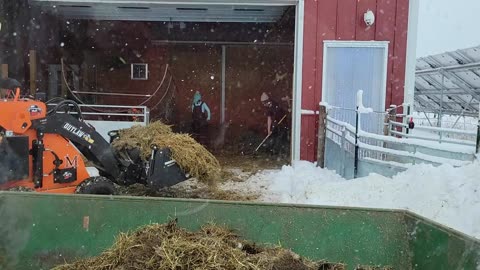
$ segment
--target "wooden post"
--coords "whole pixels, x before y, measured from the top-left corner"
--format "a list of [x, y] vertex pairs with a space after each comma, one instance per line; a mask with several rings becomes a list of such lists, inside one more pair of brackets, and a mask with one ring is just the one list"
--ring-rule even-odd
[[[0, 73], [2, 79], [8, 78], [8, 64], [1, 64]], [[0, 89], [0, 98], [4, 98], [6, 95], [6, 90], [4, 89]]]
[[324, 168], [325, 166], [325, 155], [326, 133], [326, 127], [327, 123], [326, 122], [327, 114], [326, 107], [321, 105], [320, 104], [319, 113], [319, 121], [318, 126], [319, 124], [318, 133], [318, 138], [317, 159], [317, 163], [319, 167]]
[[1, 78], [8, 78], [8, 64], [1, 64]]
[[383, 129], [384, 136], [389, 136], [390, 124], [390, 120], [389, 122], [390, 117], [389, 113], [391, 112], [387, 110], [387, 114], [385, 114], [384, 121], [384, 131]]
[[61, 81], [61, 97], [67, 98], [67, 85], [65, 80], [68, 78], [66, 71], [62, 65], [61, 68], [60, 77], [56, 79]]
[[384, 134], [385, 136], [389, 136], [392, 128], [392, 125], [389, 123], [396, 120], [397, 109], [396, 105], [390, 105], [390, 107], [384, 120], [385, 121]]
[[480, 104], [479, 107], [479, 113], [477, 126], [477, 130], [476, 147], [476, 153], [477, 155], [480, 154]]
[[476, 154], [480, 154], [480, 118], [478, 121], [477, 127], [477, 131], [476, 146]]
[[36, 50], [30, 50], [29, 52], [29, 56], [30, 76], [30, 93], [31, 95], [35, 95], [36, 91], [36, 87], [37, 67]]

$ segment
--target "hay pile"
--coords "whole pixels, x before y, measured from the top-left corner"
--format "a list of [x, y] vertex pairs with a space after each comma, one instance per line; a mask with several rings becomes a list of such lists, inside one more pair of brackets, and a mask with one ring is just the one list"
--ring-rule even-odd
[[288, 250], [277, 248], [258, 247], [253, 243], [242, 240], [236, 235], [227, 229], [212, 225], [203, 226], [199, 232], [190, 232], [176, 226], [176, 222], [172, 222], [163, 225], [157, 224], [145, 226], [134, 232], [119, 235], [112, 247], [105, 251], [100, 256], [57, 267], [53, 270], [101, 270], [120, 269], [165, 270], [175, 269], [180, 270], [193, 269], [212, 270], [216, 269], [235, 270], [308, 270], [312, 269], [337, 270], [345, 270], [344, 265], [309, 261]]
[[145, 159], [149, 158], [151, 154], [151, 145], [154, 144], [160, 147], [167, 147], [171, 149], [173, 157], [184, 171], [203, 182], [212, 183], [220, 178], [221, 168], [217, 159], [206, 149], [187, 134], [183, 134], [173, 133], [171, 127], [160, 122], [156, 121], [146, 126], [137, 126], [119, 131], [120, 138], [116, 139], [113, 143], [113, 147], [118, 150], [139, 148], [142, 154]]

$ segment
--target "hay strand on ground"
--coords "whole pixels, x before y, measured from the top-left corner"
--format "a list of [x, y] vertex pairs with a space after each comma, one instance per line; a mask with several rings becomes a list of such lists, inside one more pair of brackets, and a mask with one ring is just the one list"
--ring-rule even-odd
[[147, 126], [137, 126], [119, 131], [120, 138], [116, 139], [113, 143], [113, 147], [118, 150], [139, 148], [144, 158], [147, 159], [151, 156], [151, 145], [155, 144], [160, 147], [167, 147], [171, 149], [173, 157], [184, 171], [203, 182], [212, 183], [216, 181], [220, 176], [221, 172], [221, 168], [218, 161], [207, 149], [197, 142], [189, 134], [183, 134], [173, 133], [170, 126], [164, 124], [159, 121], [151, 123]]
[[203, 226], [198, 232], [190, 232], [177, 226], [175, 221], [164, 225], [157, 224], [145, 226], [132, 233], [123, 233], [118, 236], [113, 246], [105, 251], [99, 256], [56, 267], [54, 270], [101, 270], [120, 269], [165, 270], [175, 269], [182, 270], [193, 269], [212, 270], [216, 269], [235, 270], [311, 270], [315, 269], [336, 270], [345, 270], [344, 265], [309, 261], [288, 250], [276, 247], [264, 247], [258, 246], [254, 243], [245, 241], [225, 228], [212, 225]]

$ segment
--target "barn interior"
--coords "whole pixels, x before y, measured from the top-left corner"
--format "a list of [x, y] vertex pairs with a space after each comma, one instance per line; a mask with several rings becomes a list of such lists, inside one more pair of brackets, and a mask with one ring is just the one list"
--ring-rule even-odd
[[[32, 92], [46, 92], [47, 99], [58, 97], [68, 98], [83, 104], [122, 106], [146, 106], [150, 113], [150, 121], [159, 120], [172, 126], [176, 132], [190, 133], [220, 158], [235, 163], [240, 159], [245, 163], [271, 161], [277, 164], [284, 164], [290, 161], [291, 106], [292, 102], [295, 24], [295, 6], [222, 5], [172, 5], [154, 1], [147, 5], [132, 0], [121, 4], [104, 1], [73, 2], [69, 1], [3, 1], [1, 3], [1, 20], [3, 26], [1, 32], [1, 64], [8, 64], [8, 76], [19, 80]], [[270, 138], [255, 153], [256, 149], [268, 134], [266, 110], [260, 99], [263, 92], [280, 105], [281, 111], [284, 134], [279, 144]], [[211, 115], [207, 129], [202, 130], [201, 136], [192, 131], [192, 100], [197, 91], [201, 94], [203, 102], [208, 105]], [[115, 113], [92, 115], [97, 120], [115, 120]]]

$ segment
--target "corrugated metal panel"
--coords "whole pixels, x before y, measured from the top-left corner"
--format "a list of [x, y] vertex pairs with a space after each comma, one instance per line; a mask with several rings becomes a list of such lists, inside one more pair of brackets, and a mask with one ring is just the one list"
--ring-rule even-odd
[[421, 58], [417, 60], [416, 70], [415, 97], [415, 107], [417, 111], [463, 115], [478, 116], [480, 96], [480, 46]]
[[47, 12], [59, 15], [71, 19], [114, 20], [145, 21], [171, 21], [194, 22], [274, 22], [281, 18], [286, 8], [285, 5], [295, 4], [296, 1], [288, 0], [271, 1], [269, 5], [263, 6], [259, 5], [259, 1], [151, 1], [110, 1], [106, 0], [88, 1], [72, 1], [64, 0], [60, 1], [52, 0], [31, 0], [30, 2], [35, 5], [39, 5]]

